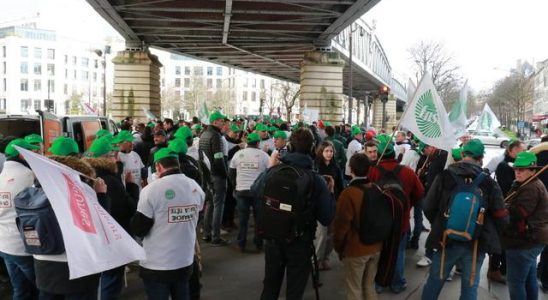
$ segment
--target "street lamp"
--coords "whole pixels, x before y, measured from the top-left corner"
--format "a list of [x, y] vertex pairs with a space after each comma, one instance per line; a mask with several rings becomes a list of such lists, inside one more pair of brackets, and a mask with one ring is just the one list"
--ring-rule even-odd
[[[364, 36], [364, 29], [360, 26], [355, 26], [354, 27], [355, 23], [350, 24], [349, 39], [349, 65], [350, 63], [349, 70], [349, 94], [348, 117], [348, 123], [352, 125], [352, 116], [353, 96], [353, 32], [359, 29], [360, 31], [360, 36]], [[359, 102], [358, 104], [358, 115], [359, 113]]]
[[106, 116], [106, 98], [107, 100], [106, 93], [106, 64], [106, 54], [110, 54], [111, 48], [109, 45], [106, 45], [103, 51], [99, 49], [95, 49], [94, 52], [100, 57], [102, 57], [103, 77], [103, 115]]

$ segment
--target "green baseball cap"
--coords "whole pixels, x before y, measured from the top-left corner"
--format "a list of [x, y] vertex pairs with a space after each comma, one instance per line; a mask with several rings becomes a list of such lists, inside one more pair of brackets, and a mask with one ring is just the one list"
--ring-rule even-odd
[[185, 140], [180, 138], [176, 138], [168, 142], [168, 147], [172, 152], [186, 154], [188, 150], [188, 148], [187, 144]]
[[93, 157], [99, 157], [109, 153], [110, 152], [119, 150], [119, 148], [112, 145], [111, 140], [108, 136], [107, 136], [94, 140], [92, 144], [86, 153], [86, 156]]
[[111, 143], [116, 144], [124, 142], [133, 142], [134, 138], [130, 131], [126, 130], [121, 130], [114, 138], [111, 142]]
[[363, 131], [357, 126], [355, 125], [351, 127], [351, 135], [354, 136], [358, 134], [363, 133]]
[[196, 125], [193, 125], [191, 129], [194, 130], [202, 130], [203, 127], [199, 124], [194, 124]]
[[384, 151], [384, 155], [391, 154], [395, 153], [394, 149], [394, 145], [392, 141], [391, 136], [386, 134], [381, 134], [376, 137], [379, 142], [377, 146], [377, 151], [379, 155], [382, 155]]
[[[417, 148], [420, 153], [423, 153], [425, 148], [426, 148], [427, 144], [426, 144], [423, 142], [419, 141]], [[462, 148], [461, 151], [462, 153]]]
[[278, 128], [274, 126], [270, 126], [268, 131], [270, 132], [274, 132], [278, 130]]
[[237, 133], [241, 131], [241, 130], [236, 124], [232, 124], [231, 126], [230, 124], [230, 131], [235, 132], [233, 133]]
[[55, 155], [62, 156], [66, 156], [79, 153], [79, 148], [75, 140], [71, 138], [62, 136], [58, 136], [53, 142], [51, 146], [48, 150], [51, 153]]
[[285, 140], [287, 140], [287, 136], [286, 132], [279, 130], [275, 132], [273, 137], [276, 139], [277, 138], [281, 138]]
[[14, 147], [14, 146], [18, 146], [28, 150], [35, 150], [40, 149], [40, 147], [35, 145], [30, 144], [29, 142], [22, 138], [18, 138], [13, 140], [7, 145], [4, 153], [7, 158], [11, 158], [15, 157], [19, 155], [19, 153]]
[[183, 126], [178, 128], [174, 135], [175, 138], [179, 138], [183, 139], [183, 140], [192, 135], [191, 129], [187, 126]]
[[538, 168], [537, 165], [537, 156], [533, 153], [529, 151], [525, 151], [517, 154], [515, 161], [512, 167], [515, 168]]
[[214, 112], [210, 114], [209, 118], [209, 122], [211, 123], [217, 120], [222, 119], [226, 119], [226, 116], [224, 115], [219, 111], [214, 111]]
[[484, 149], [485, 149], [483, 143], [478, 139], [471, 139], [463, 146], [462, 151], [464, 157], [467, 153], [470, 156], [474, 157], [474, 158], [483, 156], [485, 152]]
[[455, 161], [458, 161], [462, 159], [462, 149], [460, 148], [453, 148], [451, 154], [452, 152], [452, 156]]
[[154, 128], [156, 125], [154, 122], [150, 121], [146, 126], [150, 128]]
[[160, 160], [165, 158], [170, 157], [178, 158], [177, 154], [173, 152], [170, 148], [162, 148], [154, 153], [154, 163], [158, 162]]
[[43, 137], [42, 139], [41, 135], [35, 134], [31, 134], [24, 137], [25, 141], [32, 144], [36, 143], [40, 143], [43, 144], [44, 142]]
[[95, 139], [97, 139], [101, 138], [105, 136], [112, 137], [112, 133], [109, 131], [105, 129], [101, 129], [96, 132]]
[[250, 134], [247, 137], [247, 143], [255, 143], [260, 141], [260, 138], [258, 134], [254, 132]]
[[327, 121], [325, 121], [324, 124], [325, 127], [331, 127], [332, 126], [331, 122]]
[[267, 131], [269, 130], [268, 126], [267, 126], [264, 124], [260, 123], [256, 125], [255, 130], [258, 131]]

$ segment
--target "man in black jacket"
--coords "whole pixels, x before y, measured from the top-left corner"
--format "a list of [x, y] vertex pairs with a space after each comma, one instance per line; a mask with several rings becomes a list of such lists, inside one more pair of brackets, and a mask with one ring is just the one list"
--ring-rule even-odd
[[205, 132], [201, 135], [199, 143], [199, 150], [205, 154], [211, 163], [211, 170], [214, 187], [214, 194], [213, 203], [208, 203], [207, 206], [204, 221], [204, 234], [202, 238], [204, 241], [209, 242], [214, 246], [223, 246], [229, 243], [220, 237], [221, 222], [223, 211], [227, 187], [227, 181], [228, 173], [224, 153], [224, 145], [222, 139], [222, 134], [221, 130], [224, 126], [226, 117], [220, 111], [215, 111], [209, 117], [210, 124]]

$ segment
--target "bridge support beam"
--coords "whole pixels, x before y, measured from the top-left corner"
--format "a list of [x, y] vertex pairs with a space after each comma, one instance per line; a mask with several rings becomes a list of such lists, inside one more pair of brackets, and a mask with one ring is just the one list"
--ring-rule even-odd
[[337, 52], [331, 52], [311, 51], [306, 53], [301, 66], [300, 84], [301, 88], [300, 99], [300, 107], [319, 111], [319, 119], [337, 124], [341, 122], [343, 118], [343, 73], [344, 61]]
[[125, 50], [118, 53], [113, 60], [114, 66], [114, 84], [112, 102], [108, 109], [115, 120], [119, 120], [129, 116], [139, 119], [144, 122], [147, 118], [142, 109], [150, 110], [156, 117], [161, 117], [160, 82], [160, 67], [162, 66], [157, 57], [149, 52], [149, 50], [139, 51]]
[[[386, 103], [385, 112], [386, 123], [385, 121], [385, 129], [387, 133], [392, 133], [391, 128], [397, 125], [396, 112], [396, 101], [393, 95], [390, 95]], [[383, 128], [383, 124], [382, 120], [383, 116], [383, 104], [379, 97], [373, 99], [372, 106], [373, 115], [372, 126], [378, 131]]]

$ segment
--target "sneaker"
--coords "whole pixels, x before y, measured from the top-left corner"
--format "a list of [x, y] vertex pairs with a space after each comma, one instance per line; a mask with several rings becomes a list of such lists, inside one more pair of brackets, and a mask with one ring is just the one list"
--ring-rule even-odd
[[211, 242], [212, 238], [209, 236], [203, 236], [202, 239], [204, 242], [209, 243]]
[[216, 247], [224, 246], [229, 245], [229, 241], [228, 241], [220, 238], [212, 241], [211, 242], [211, 246]]
[[398, 294], [406, 290], [407, 288], [407, 284], [402, 285], [404, 286], [396, 287], [391, 287], [391, 289], [392, 293], [397, 294]]
[[375, 285], [375, 290], [377, 294], [382, 294], [384, 292], [384, 288], [376, 284]]
[[419, 267], [427, 267], [431, 265], [432, 261], [428, 257], [424, 256], [415, 264]]
[[449, 275], [446, 280], [447, 281], [449, 282], [453, 280], [454, 272], [455, 271], [451, 271]]

